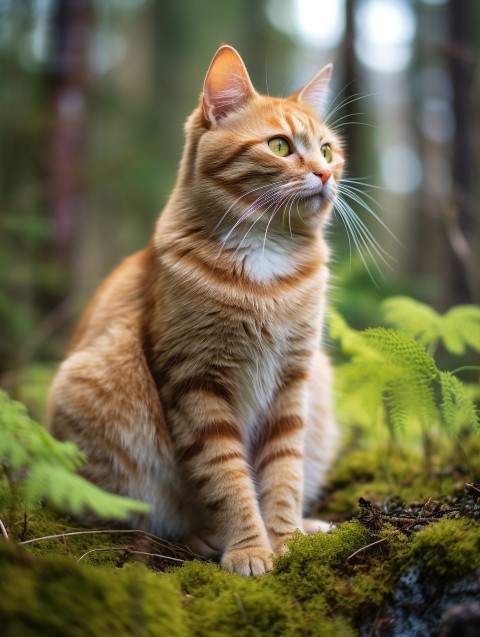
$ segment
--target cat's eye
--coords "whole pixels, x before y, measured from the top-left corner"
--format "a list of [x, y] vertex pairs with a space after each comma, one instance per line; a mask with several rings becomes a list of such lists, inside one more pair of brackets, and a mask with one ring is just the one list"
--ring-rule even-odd
[[332, 160], [332, 152], [331, 148], [329, 144], [323, 144], [321, 148], [321, 152], [323, 156], [329, 164]]
[[288, 142], [284, 138], [276, 137], [269, 140], [268, 144], [271, 150], [277, 155], [281, 157], [284, 157], [290, 154], [291, 152]]

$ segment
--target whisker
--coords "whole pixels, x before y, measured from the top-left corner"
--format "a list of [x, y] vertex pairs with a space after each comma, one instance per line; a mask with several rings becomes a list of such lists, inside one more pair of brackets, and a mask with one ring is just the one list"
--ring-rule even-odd
[[[351, 96], [344, 98], [332, 111], [327, 113], [323, 121], [326, 125], [328, 122], [335, 113], [342, 108], [345, 108], [349, 105], [357, 101], [378, 95], [381, 93], [375, 91], [374, 93], [366, 94], [357, 93]], [[348, 87], [348, 83], [347, 85], [337, 96], [344, 90]], [[332, 101], [332, 107], [334, 102], [336, 98]]]
[[264, 253], [265, 247], [267, 234], [271, 223], [279, 209], [283, 206], [286, 200], [282, 198], [279, 202], [275, 207], [270, 217], [266, 227], [264, 237], [262, 249], [262, 256]]
[[368, 242], [382, 261], [391, 269], [391, 265], [386, 261], [385, 256], [393, 260], [393, 258], [375, 238], [371, 232], [362, 220], [345, 201], [341, 201], [342, 205], [345, 206], [345, 213], [348, 214], [354, 224], [360, 233]]
[[[343, 208], [343, 203], [338, 199], [335, 203], [341, 216], [350, 229], [352, 238], [368, 274], [374, 285], [378, 289], [378, 284], [369, 267], [364, 256], [361, 246], [359, 245], [359, 241], [365, 246], [365, 240], [357, 234], [358, 230], [355, 226], [351, 225], [352, 219], [347, 210]], [[372, 256], [367, 247], [367, 249], [376, 267], [380, 272], [383, 279], [383, 275], [379, 269], [375, 260]]]
[[352, 258], [352, 250], [350, 234], [349, 227], [346, 222], [343, 215], [340, 210], [339, 211], [334, 203], [333, 210], [336, 217], [337, 213], [346, 230], [347, 237], [349, 246], [349, 258], [350, 268], [351, 270]]
[[338, 130], [338, 129], [346, 126], [361, 125], [377, 129], [378, 127], [370, 123], [364, 122], [355, 121], [353, 122], [346, 122], [339, 124], [335, 126], [331, 126], [329, 127], [333, 130]]
[[350, 113], [346, 114], [341, 117], [337, 118], [333, 123], [329, 125], [329, 128], [335, 128], [335, 127], [339, 121], [340, 122], [345, 119], [359, 115], [366, 115], [366, 113], [364, 112], [353, 112], [355, 113]]
[[363, 95], [360, 93], [356, 93], [350, 96], [343, 98], [339, 103], [335, 105], [337, 98], [352, 84], [353, 80], [348, 83], [339, 91], [331, 102], [331, 104], [325, 115], [324, 119], [324, 123], [328, 122], [332, 115], [344, 106], [351, 102], [348, 100], [355, 101], [361, 99]]
[[296, 203], [296, 207], [297, 213], [299, 217], [303, 224], [304, 223], [305, 223], [301, 215], [299, 208], [300, 195], [298, 195]]
[[251, 190], [238, 197], [228, 208], [224, 214], [218, 222], [214, 228], [214, 231], [217, 230], [220, 225], [232, 208], [241, 200], [245, 197], [261, 189], [269, 187], [273, 188], [279, 185], [286, 183], [289, 180], [282, 180], [273, 184], [270, 183], [262, 185]]
[[261, 214], [250, 226], [242, 239], [240, 243], [237, 247], [234, 254], [238, 253], [239, 250], [242, 246], [247, 236], [252, 229], [256, 224], [271, 207], [276, 205], [277, 202], [281, 199], [281, 195], [278, 195], [278, 198], [271, 202], [269, 205]]
[[293, 241], [293, 237], [291, 225], [291, 212], [294, 201], [295, 203], [295, 199], [296, 197], [298, 201], [299, 194], [296, 194], [290, 204], [288, 211], [288, 216], [289, 226], [290, 236]]
[[341, 181], [338, 185], [339, 192], [341, 192], [347, 196], [351, 194], [353, 199], [354, 195], [360, 198], [360, 194], [364, 196], [377, 206], [381, 207], [380, 206], [379, 202], [371, 195], [367, 192], [359, 188], [353, 186], [349, 184], [343, 184]]
[[275, 192], [271, 192], [276, 189], [272, 187], [272, 189], [261, 195], [251, 204], [239, 218], [235, 223], [226, 236], [222, 242], [221, 249], [222, 249], [232, 233], [237, 227], [263, 205], [268, 202], [273, 198], [275, 198], [276, 194]]
[[[284, 225], [285, 221], [285, 217], [289, 203], [294, 201], [295, 197], [297, 196], [295, 192], [289, 196], [289, 197], [285, 203], [285, 204], [282, 216], [282, 225]], [[292, 237], [291, 229], [290, 227], [290, 234]], [[289, 222], [290, 220], [290, 211], [289, 213]]]
[[344, 185], [342, 189], [342, 184], [340, 184], [339, 189], [345, 197], [347, 197], [351, 199], [360, 205], [379, 222], [382, 226], [395, 241], [400, 245], [405, 248], [407, 247], [404, 245], [388, 227], [383, 221], [371, 208], [361, 197], [353, 192], [349, 191], [349, 187], [345, 186]]

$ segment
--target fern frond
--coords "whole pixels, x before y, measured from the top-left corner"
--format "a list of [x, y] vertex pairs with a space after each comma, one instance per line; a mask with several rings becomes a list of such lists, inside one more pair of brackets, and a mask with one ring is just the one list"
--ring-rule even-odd
[[427, 353], [422, 345], [406, 334], [392, 329], [378, 328], [371, 328], [364, 331], [364, 337], [367, 344], [373, 349], [381, 354], [394, 365], [398, 365], [417, 374], [419, 378], [424, 378], [428, 380], [433, 380], [439, 373], [433, 360]]
[[92, 512], [102, 519], [125, 519], [134, 512], [140, 513], [148, 511], [149, 507], [144, 503], [121, 496], [108, 493], [74, 473], [61, 466], [53, 466], [45, 461], [39, 461], [32, 467], [25, 481], [22, 492], [23, 499], [28, 504], [34, 505], [44, 497], [57, 509], [75, 514], [80, 514], [85, 511]]
[[411, 336], [427, 347], [440, 339], [448, 351], [456, 355], [464, 354], [467, 346], [480, 352], [480, 307], [473, 305], [461, 305], [453, 307], [442, 316], [427, 305], [407, 297], [398, 296], [389, 298], [382, 302], [381, 306], [385, 321], [399, 330]]
[[368, 427], [377, 421], [379, 410], [383, 410], [383, 401], [384, 385], [378, 382], [378, 364], [371, 361], [359, 361], [355, 364], [347, 363], [335, 367], [335, 385], [337, 397], [336, 406], [337, 416], [344, 421]]
[[459, 355], [464, 355], [467, 345], [480, 352], [480, 307], [473, 305], [459, 305], [448, 310], [442, 318], [440, 335], [447, 350], [454, 354]]
[[327, 321], [328, 321], [329, 331], [331, 337], [339, 342], [343, 353], [352, 356], [363, 353], [367, 347], [360, 333], [356, 330], [350, 327], [342, 316], [330, 309]]
[[70, 471], [75, 471], [85, 463], [85, 456], [78, 451], [77, 447], [72, 442], [60, 442], [51, 437], [45, 429], [29, 417], [26, 408], [22, 403], [10, 399], [6, 391], [0, 390], [0, 461], [8, 463], [13, 470], [19, 470], [30, 466], [35, 462], [44, 460], [56, 465], [61, 466]]
[[383, 313], [383, 317], [386, 323], [411, 336], [425, 346], [429, 345], [439, 337], [439, 325], [441, 321], [441, 315], [427, 305], [417, 301], [409, 297], [399, 296], [386, 298], [381, 304], [381, 309]]
[[342, 338], [342, 349], [350, 354], [350, 361], [336, 368], [336, 386], [341, 398], [340, 415], [360, 424], [376, 422], [379, 409], [383, 409], [385, 417], [389, 420], [392, 430], [405, 429], [410, 422], [421, 424], [440, 421], [440, 414], [436, 404], [433, 383], [439, 379], [439, 372], [433, 360], [426, 352], [423, 346], [406, 334], [391, 329], [375, 328], [359, 332], [351, 329], [341, 320], [336, 319], [331, 335]]
[[73, 513], [80, 513], [86, 510], [92, 511], [103, 518], [113, 518], [122, 519], [134, 512], [146, 512], [150, 509], [147, 504], [107, 493], [103, 491], [75, 473], [85, 462], [85, 457], [72, 442], [59, 442], [51, 437], [46, 430], [28, 416], [25, 406], [18, 402], [11, 400], [5, 391], [0, 390], [0, 463], [5, 463], [13, 472], [20, 472], [19, 484], [21, 493], [27, 504], [33, 504], [43, 497], [47, 498], [53, 505]]
[[455, 434], [461, 427], [466, 425], [473, 428], [478, 433], [480, 433], [480, 423], [478, 413], [463, 384], [460, 380], [449, 372], [440, 372], [440, 381], [442, 396], [442, 401], [441, 406], [443, 418], [448, 429], [451, 434]]

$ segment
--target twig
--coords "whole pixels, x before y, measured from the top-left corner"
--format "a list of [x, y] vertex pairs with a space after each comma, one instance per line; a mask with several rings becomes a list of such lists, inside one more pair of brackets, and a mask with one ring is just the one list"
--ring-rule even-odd
[[125, 547], [110, 547], [106, 548], [98, 548], [92, 549], [84, 553], [77, 561], [81, 560], [87, 555], [94, 552], [103, 551], [115, 551], [119, 550], [124, 551], [130, 554], [138, 554], [156, 557], [164, 559], [171, 560], [184, 563], [186, 561], [181, 559], [173, 557], [158, 554], [135, 550]]
[[372, 637], [375, 635], [376, 629], [380, 615], [384, 607], [380, 606], [378, 610], [373, 623], [371, 627], [367, 636], [368, 637]]
[[25, 537], [27, 528], [27, 512], [25, 509], [24, 514], [23, 527], [21, 537], [21, 541], [23, 541]]
[[9, 537], [6, 529], [4, 525], [2, 520], [0, 518], [0, 527], [2, 534], [7, 541], [9, 540]]
[[115, 529], [108, 530], [86, 530], [63, 533], [39, 537], [20, 542], [19, 544], [24, 545], [36, 542], [50, 539], [61, 538], [68, 536], [91, 534], [140, 534], [150, 539], [154, 543], [164, 548], [169, 546], [173, 547], [177, 546], [182, 551], [198, 559], [205, 560], [203, 557], [193, 552], [189, 547], [180, 544], [175, 545], [154, 535], [142, 530], [126, 529], [121, 530]]
[[248, 624], [248, 619], [244, 608], [240, 598], [237, 592], [234, 592], [234, 595], [237, 607], [239, 611], [239, 612], [246, 624]]
[[397, 517], [383, 514], [379, 514], [379, 516], [382, 520], [386, 522], [407, 523], [428, 523], [433, 521], [437, 521], [442, 518], [433, 516], [431, 517], [420, 517], [415, 518], [411, 517]]
[[346, 562], [347, 562], [361, 552], [374, 546], [384, 542], [387, 540], [387, 536], [370, 544], [366, 546], [362, 547], [346, 558]]
[[[137, 530], [87, 530], [70, 532], [39, 537], [20, 542], [21, 546], [39, 541], [50, 539], [60, 538], [66, 536], [80, 535], [87, 534], [104, 534], [119, 533], [123, 534], [128, 533], [145, 533], [149, 535], [148, 533]], [[153, 539], [156, 536], [152, 536]]]
[[466, 482], [465, 487], [469, 490], [475, 491], [480, 494], [480, 487], [478, 484], [474, 483], [467, 483]]

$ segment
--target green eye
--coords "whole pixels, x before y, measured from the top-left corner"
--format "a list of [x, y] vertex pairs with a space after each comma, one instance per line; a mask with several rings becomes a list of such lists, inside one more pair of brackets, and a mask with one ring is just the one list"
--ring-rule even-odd
[[277, 155], [281, 157], [285, 157], [291, 153], [290, 148], [287, 141], [283, 138], [279, 137], [275, 137], [268, 141], [268, 144], [271, 150]]
[[332, 153], [331, 148], [329, 144], [326, 144], [322, 145], [321, 150], [322, 154], [329, 164], [332, 160]]

